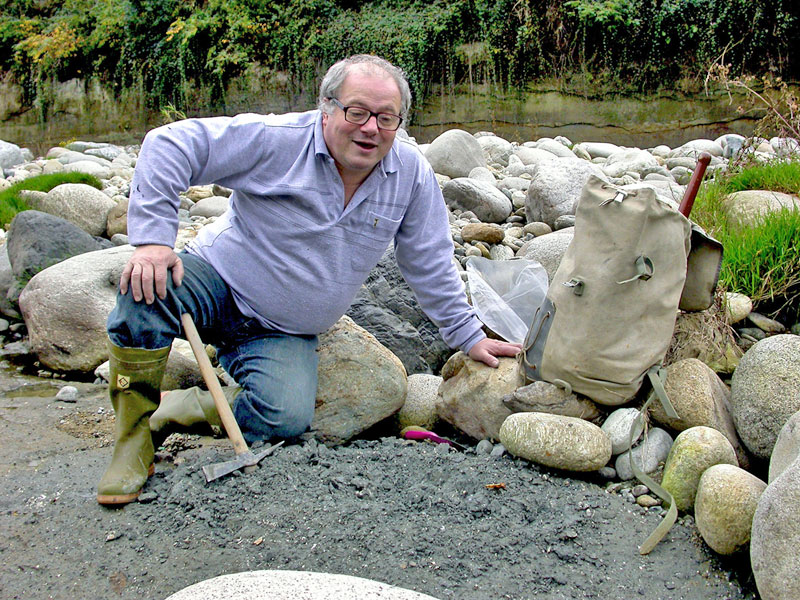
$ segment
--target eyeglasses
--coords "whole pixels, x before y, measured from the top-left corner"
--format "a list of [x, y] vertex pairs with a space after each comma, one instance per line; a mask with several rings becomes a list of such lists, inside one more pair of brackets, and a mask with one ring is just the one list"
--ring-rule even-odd
[[343, 111], [345, 120], [351, 123], [359, 125], [363, 125], [367, 123], [372, 116], [376, 117], [376, 122], [379, 129], [389, 131], [396, 131], [399, 127], [403, 120], [400, 116], [389, 113], [376, 113], [361, 107], [353, 106], [345, 106], [338, 100], [334, 98], [329, 98], [335, 105]]

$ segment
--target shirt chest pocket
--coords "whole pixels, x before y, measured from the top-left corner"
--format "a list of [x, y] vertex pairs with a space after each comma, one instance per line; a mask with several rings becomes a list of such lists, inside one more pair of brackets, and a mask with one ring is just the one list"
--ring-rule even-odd
[[359, 225], [358, 233], [354, 236], [358, 241], [353, 247], [353, 252], [351, 256], [351, 266], [358, 271], [369, 271], [377, 264], [387, 247], [391, 243], [401, 224], [401, 219], [394, 219], [382, 214], [370, 210], [364, 219]]

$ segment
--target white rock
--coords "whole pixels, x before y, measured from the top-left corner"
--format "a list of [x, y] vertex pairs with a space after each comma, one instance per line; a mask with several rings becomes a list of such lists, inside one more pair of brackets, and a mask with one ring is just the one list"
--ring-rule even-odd
[[644, 440], [631, 451], [620, 454], [615, 461], [615, 468], [621, 480], [627, 480], [633, 479], [634, 475], [631, 465], [631, 458], [640, 470], [646, 474], [652, 473], [657, 470], [659, 463], [665, 460], [669, 453], [673, 441], [671, 437], [665, 430], [658, 428], [651, 428], [645, 435]]
[[770, 484], [778, 477], [793, 463], [797, 460], [800, 455], [800, 410], [789, 419], [781, 430], [771, 455], [769, 466], [768, 481]]
[[[601, 427], [612, 442], [612, 455], [617, 455], [629, 449], [630, 444], [635, 445], [639, 439], [643, 431], [643, 425], [641, 424], [634, 428], [635, 423], [640, 413], [639, 409], [631, 408], [620, 408], [615, 410], [610, 414]], [[633, 430], [633, 436], [630, 435]]]

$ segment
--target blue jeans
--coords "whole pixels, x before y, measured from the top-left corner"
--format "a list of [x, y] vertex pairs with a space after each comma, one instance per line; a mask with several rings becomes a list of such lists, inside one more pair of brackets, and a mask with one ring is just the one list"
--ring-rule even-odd
[[118, 294], [116, 305], [108, 317], [107, 328], [111, 342], [120, 347], [155, 349], [169, 346], [175, 337], [183, 337], [180, 315], [185, 313], [191, 314], [203, 342], [216, 345], [219, 362], [243, 390], [236, 396], [233, 412], [248, 444], [258, 440], [297, 437], [309, 428], [313, 418], [317, 387], [317, 335], [292, 335], [265, 328], [254, 319], [244, 316], [239, 310], [228, 286], [208, 263], [193, 255], [181, 253], [185, 274], [181, 285], [175, 288], [169, 276], [166, 299], [156, 298], [152, 305], [134, 301], [130, 289], [126, 295]]

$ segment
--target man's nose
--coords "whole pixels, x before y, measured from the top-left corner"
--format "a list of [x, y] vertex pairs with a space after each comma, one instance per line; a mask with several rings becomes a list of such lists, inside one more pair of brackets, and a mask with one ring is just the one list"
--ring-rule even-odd
[[379, 129], [377, 122], [377, 115], [370, 115], [369, 119], [365, 123], [361, 125], [361, 129], [366, 133], [378, 133]]

